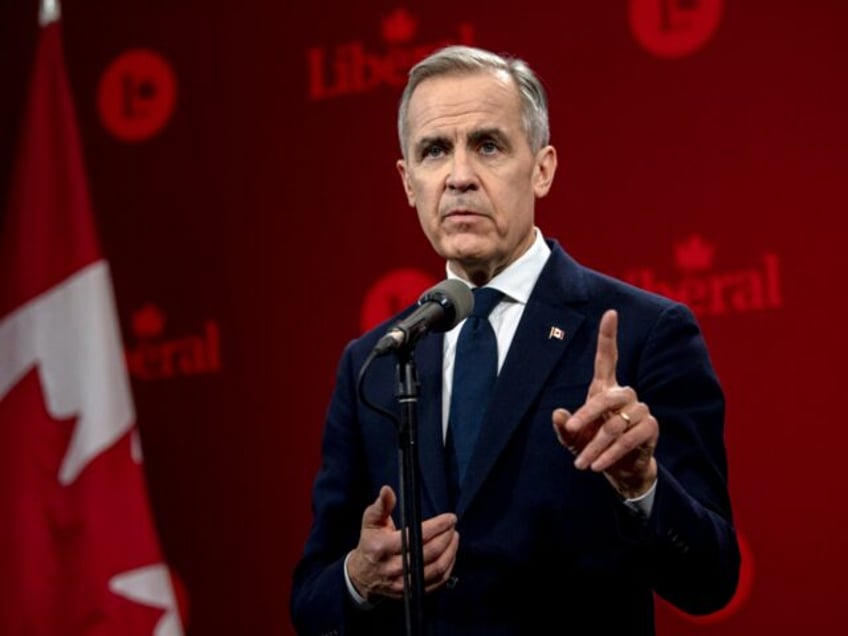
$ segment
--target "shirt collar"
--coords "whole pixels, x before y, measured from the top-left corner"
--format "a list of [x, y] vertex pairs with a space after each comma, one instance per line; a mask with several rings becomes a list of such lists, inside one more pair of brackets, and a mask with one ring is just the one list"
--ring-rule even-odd
[[[545, 241], [540, 228], [534, 228], [535, 238], [533, 243], [525, 253], [490, 280], [486, 285], [497, 289], [513, 300], [523, 304], [527, 303], [534, 286], [551, 252], [550, 248]], [[448, 278], [458, 279], [459, 277], [446, 267]]]

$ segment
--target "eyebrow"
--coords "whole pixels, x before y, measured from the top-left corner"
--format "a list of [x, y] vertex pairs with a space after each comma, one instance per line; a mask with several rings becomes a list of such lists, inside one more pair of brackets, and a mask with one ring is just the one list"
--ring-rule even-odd
[[434, 145], [447, 146], [452, 145], [448, 138], [444, 136], [428, 136], [420, 139], [414, 146], [416, 155], [420, 155], [423, 150]]
[[[481, 142], [489, 139], [493, 139], [503, 146], [508, 148], [510, 145], [508, 139], [503, 130], [497, 127], [489, 127], [471, 131], [466, 137], [468, 145], [475, 145]], [[449, 148], [454, 144], [447, 136], [436, 135], [438, 136], [429, 136], [421, 138], [414, 146], [416, 155], [420, 155], [424, 149], [434, 145], [437, 145]]]
[[473, 145], [485, 140], [492, 139], [496, 141], [504, 147], [509, 147], [509, 145], [507, 137], [501, 129], [496, 127], [491, 127], [472, 131], [467, 138], [469, 142]]

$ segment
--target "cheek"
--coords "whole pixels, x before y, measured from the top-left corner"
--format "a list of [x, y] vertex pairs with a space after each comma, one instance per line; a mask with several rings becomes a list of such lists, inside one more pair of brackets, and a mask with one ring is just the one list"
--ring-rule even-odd
[[416, 184], [413, 191], [414, 200], [419, 215], [423, 220], [429, 217], [438, 217], [439, 199], [433, 188], [422, 184]]
[[510, 214], [513, 218], [522, 218], [528, 215], [532, 215], [532, 211], [535, 205], [536, 197], [534, 189], [528, 180], [516, 180], [511, 187], [502, 191], [502, 201], [508, 201], [507, 210], [511, 211]]
[[437, 217], [429, 213], [423, 212], [419, 212], [418, 216], [420, 226], [426, 238], [435, 246], [441, 244], [446, 238]]
[[419, 224], [423, 235], [433, 248], [438, 255], [444, 256], [443, 249], [446, 238], [442, 232], [439, 224], [431, 214], [422, 213], [419, 209], [418, 216]]

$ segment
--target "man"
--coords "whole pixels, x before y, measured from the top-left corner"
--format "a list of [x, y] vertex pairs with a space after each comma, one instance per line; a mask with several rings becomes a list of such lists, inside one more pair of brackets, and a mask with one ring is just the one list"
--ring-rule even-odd
[[[740, 559], [727, 488], [723, 428], [723, 397], [697, 324], [687, 308], [580, 266], [535, 226], [534, 203], [549, 192], [557, 165], [556, 151], [549, 143], [547, 104], [542, 85], [524, 62], [468, 47], [447, 47], [413, 67], [399, 108], [400, 176], [410, 205], [416, 208], [423, 231], [438, 254], [447, 260], [447, 276], [504, 293], [487, 318], [496, 339], [498, 369], [492, 395], [470, 410], [483, 416], [471, 451], [459, 451], [458, 437], [465, 435], [458, 398], [478, 378], [464, 370], [461, 324], [446, 334], [429, 334], [414, 350], [420, 384], [418, 421], [426, 634], [442, 635], [653, 634], [653, 592], [691, 614], [720, 609], [734, 594]], [[397, 503], [399, 492], [396, 430], [388, 419], [358, 400], [358, 373], [389, 322], [351, 343], [344, 352], [326, 422], [322, 465], [313, 489], [314, 523], [293, 581], [292, 619], [300, 634], [357, 634], [398, 636], [404, 633], [403, 572]], [[362, 393], [384, 410], [397, 410], [393, 389], [396, 359], [376, 358], [363, 379]]]

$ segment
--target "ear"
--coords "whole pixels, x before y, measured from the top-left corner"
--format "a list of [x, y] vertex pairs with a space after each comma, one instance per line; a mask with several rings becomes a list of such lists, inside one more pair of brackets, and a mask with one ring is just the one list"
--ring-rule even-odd
[[407, 197], [408, 203], [410, 207], [415, 207], [415, 195], [410, 180], [410, 176], [404, 159], [399, 159], [396, 164], [399, 173], [402, 181], [403, 187]]
[[533, 176], [533, 185], [535, 196], [541, 198], [547, 195], [552, 185], [556, 170], [557, 164], [557, 157], [555, 147], [548, 145], [540, 150], [536, 156], [536, 163]]

